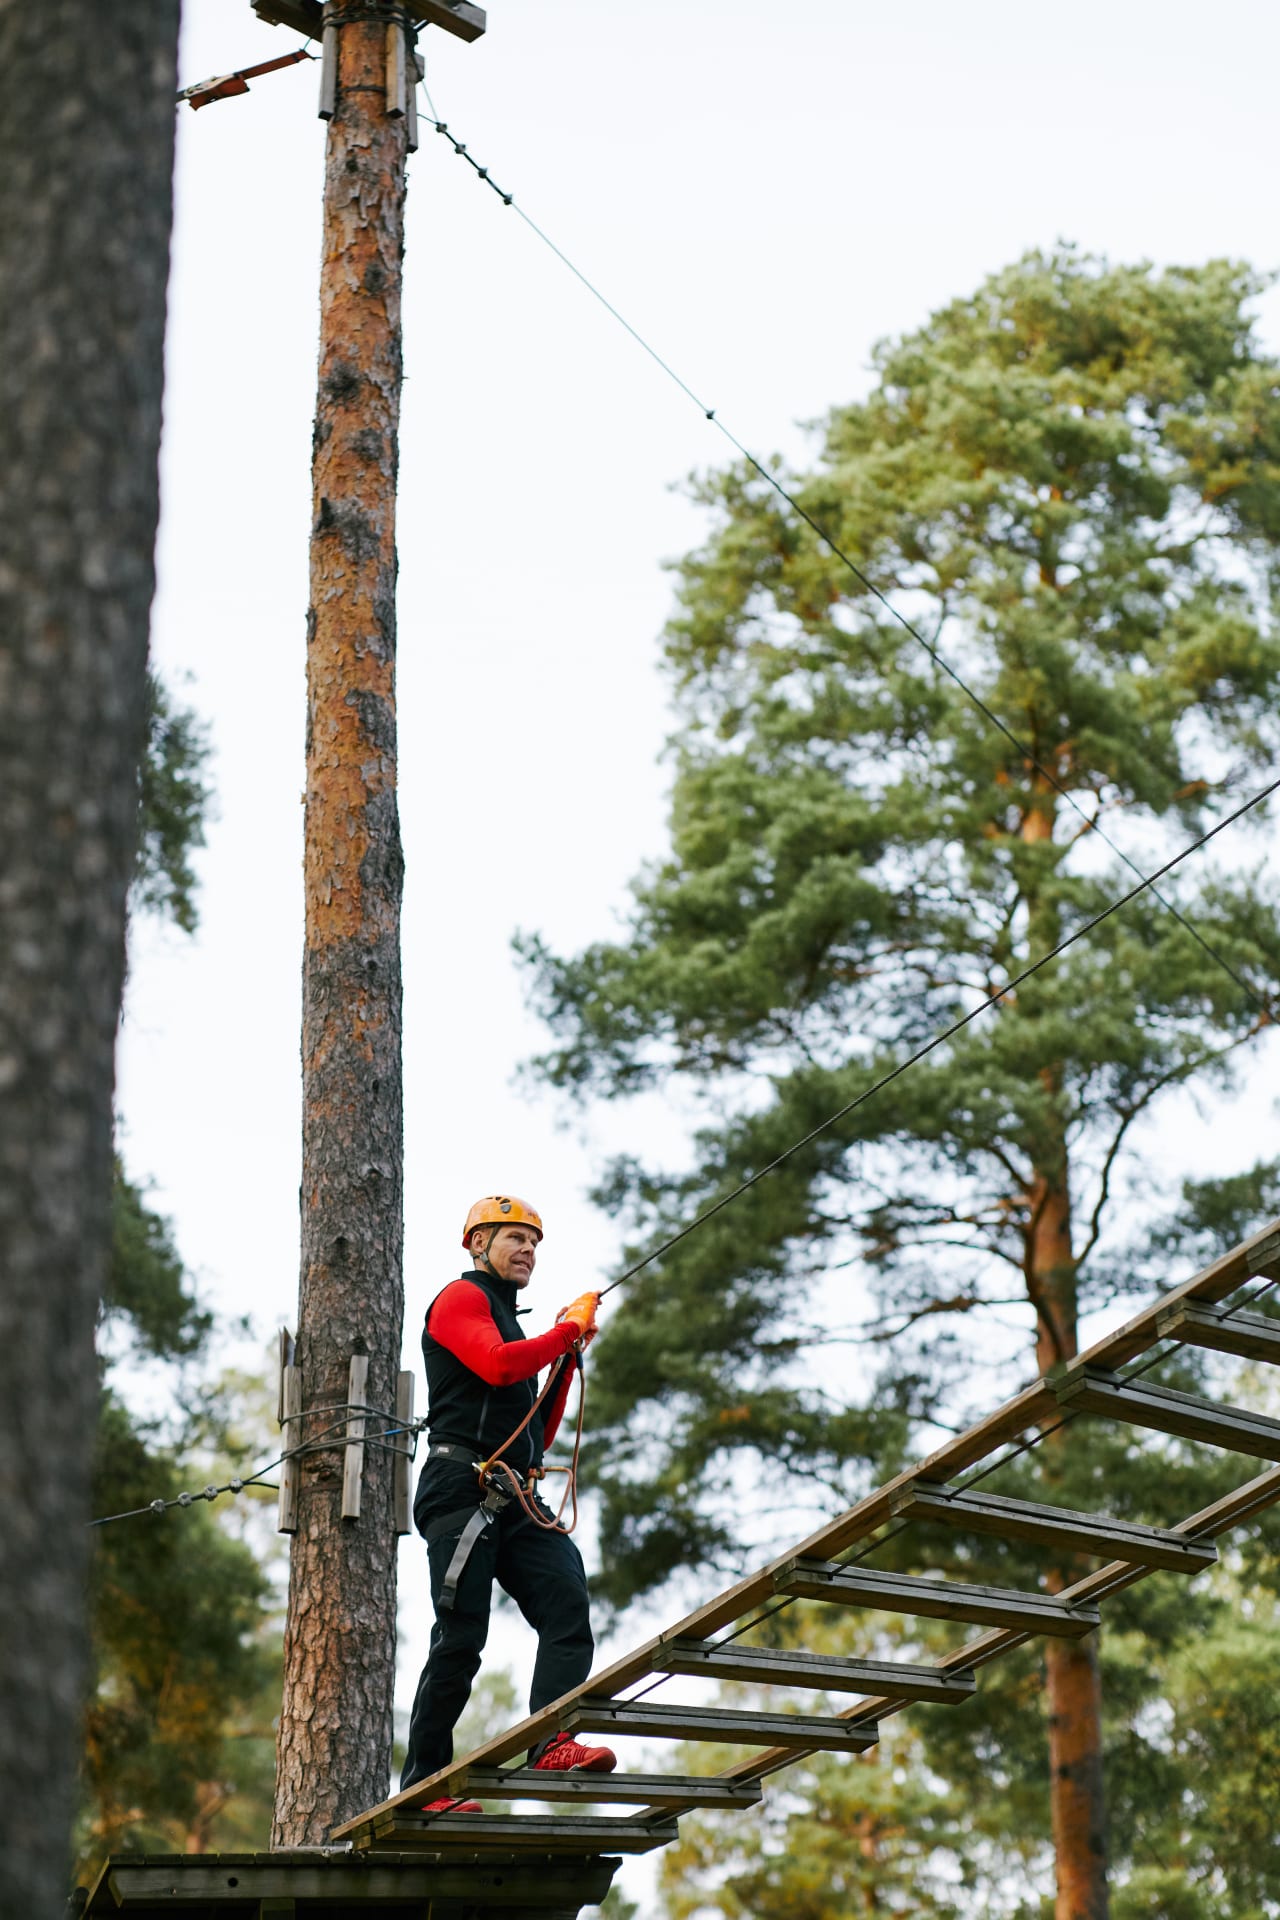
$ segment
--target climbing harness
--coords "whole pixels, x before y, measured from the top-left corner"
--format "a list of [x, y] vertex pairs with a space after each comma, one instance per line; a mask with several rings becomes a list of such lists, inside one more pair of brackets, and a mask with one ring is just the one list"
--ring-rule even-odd
[[[585, 1373], [580, 1342], [574, 1345], [574, 1362], [580, 1379], [572, 1458], [566, 1467], [530, 1468], [523, 1479], [503, 1456], [521, 1436], [561, 1378], [567, 1357], [550, 1368], [546, 1381], [518, 1426], [486, 1460], [475, 1461], [468, 1450], [452, 1443], [432, 1443], [427, 1454], [465, 1460], [475, 1469], [485, 1496], [480, 1506], [452, 1510], [427, 1526], [426, 1544], [450, 1533], [461, 1517], [466, 1519], [445, 1572], [437, 1605], [442, 1612], [452, 1610], [463, 1573], [478, 1541], [514, 1499], [528, 1519], [543, 1531], [573, 1534], [578, 1522], [577, 1474], [585, 1416]], [[567, 1483], [555, 1515], [549, 1518], [539, 1505], [537, 1483], [551, 1474], [564, 1474]], [[567, 1507], [570, 1514], [567, 1524], [563, 1518]]]

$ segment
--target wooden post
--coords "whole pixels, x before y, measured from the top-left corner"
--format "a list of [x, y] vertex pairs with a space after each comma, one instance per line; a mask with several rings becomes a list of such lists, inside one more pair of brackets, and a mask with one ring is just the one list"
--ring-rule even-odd
[[[335, 1409], [356, 1398], [350, 1356], [365, 1358], [363, 1389], [375, 1409], [400, 1408], [399, 1354], [402, 1323], [401, 855], [396, 796], [395, 621], [395, 514], [401, 367], [400, 313], [406, 153], [416, 147], [417, 28], [429, 22], [468, 42], [485, 32], [484, 10], [464, 0], [301, 0], [251, 0], [258, 17], [322, 39], [320, 116], [327, 121], [318, 392], [314, 427], [304, 880], [302, 1240], [293, 1431], [306, 1437], [281, 1505], [294, 1527], [272, 1846], [321, 1845], [332, 1826], [385, 1796], [391, 1751], [397, 1530], [408, 1509], [407, 1468], [393, 1448], [347, 1444]], [[354, 1489], [345, 1469], [359, 1450], [366, 1458]]]
[[364, 1415], [354, 1410], [367, 1406], [367, 1384], [369, 1364], [367, 1355], [352, 1356], [349, 1369], [348, 1404], [341, 1511], [343, 1520], [358, 1520], [361, 1512], [361, 1495], [365, 1453], [364, 1442], [366, 1424]]
[[412, 1436], [409, 1430], [413, 1419], [415, 1377], [412, 1371], [401, 1371], [398, 1376], [395, 1408], [398, 1431], [393, 1443], [397, 1450], [394, 1460], [394, 1504], [396, 1533], [402, 1535], [412, 1532], [411, 1490]]
[[324, 17], [327, 129], [307, 653], [308, 707], [304, 868], [302, 1257], [297, 1347], [307, 1451], [298, 1463], [273, 1846], [322, 1844], [334, 1823], [385, 1797], [391, 1754], [396, 1582], [392, 1457], [386, 1449], [368, 1449], [353, 1518], [342, 1412], [351, 1392], [351, 1354], [363, 1356], [369, 1403], [386, 1410], [394, 1403], [402, 1329], [401, 853], [396, 798], [395, 617], [395, 514], [401, 367], [401, 273], [407, 117], [387, 112], [389, 28], [405, 40], [411, 24], [405, 8], [388, 0], [327, 0]]
[[[293, 1334], [282, 1328], [280, 1334], [280, 1359], [277, 1419], [282, 1431], [282, 1451], [296, 1448], [301, 1440], [302, 1391], [300, 1370], [294, 1363], [296, 1345]], [[297, 1526], [299, 1466], [297, 1456], [283, 1459], [280, 1473], [277, 1528], [281, 1533], [295, 1533]]]

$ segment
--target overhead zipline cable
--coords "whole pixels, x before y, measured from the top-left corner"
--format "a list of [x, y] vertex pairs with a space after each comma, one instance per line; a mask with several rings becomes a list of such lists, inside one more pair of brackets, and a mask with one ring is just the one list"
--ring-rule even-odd
[[[558, 245], [491, 176], [439, 118], [423, 82], [431, 124], [475, 172], [555, 256], [749, 464], [768, 486], [804, 521], [852, 576], [884, 607], [894, 621], [929, 654], [934, 663], [1030, 766], [1063, 798], [1084, 823], [1086, 831], [1095, 833], [1133, 874], [1143, 872], [1076, 799], [1074, 795], [962, 677], [939, 650], [892, 601], [766, 464], [753, 454], [733, 432]], [[1170, 899], [1155, 891], [1155, 898], [1254, 1004], [1269, 1022], [1276, 1017], [1272, 1003], [1219, 953]]]

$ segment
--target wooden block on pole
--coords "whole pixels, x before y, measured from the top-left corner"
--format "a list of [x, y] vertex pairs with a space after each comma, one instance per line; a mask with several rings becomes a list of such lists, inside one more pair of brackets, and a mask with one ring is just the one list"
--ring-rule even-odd
[[367, 1384], [369, 1360], [367, 1355], [356, 1355], [351, 1358], [349, 1372], [348, 1405], [341, 1516], [345, 1520], [359, 1519], [361, 1510], [361, 1494], [364, 1457], [365, 1415], [356, 1410], [367, 1406]]
[[406, 112], [406, 145], [410, 153], [417, 152], [419, 145], [419, 133], [417, 99], [417, 86], [425, 77], [425, 58], [414, 48], [410, 48]]
[[[280, 1380], [278, 1399], [278, 1417], [283, 1433], [284, 1450], [296, 1448], [301, 1440], [302, 1384], [301, 1371], [293, 1361], [296, 1348], [293, 1335], [282, 1328]], [[279, 1487], [277, 1528], [282, 1533], [297, 1532], [298, 1513], [299, 1464], [297, 1457], [286, 1457], [282, 1463]]]
[[385, 28], [386, 61], [385, 98], [387, 115], [401, 118], [406, 114], [409, 83], [407, 34], [400, 22], [389, 22]]
[[338, 60], [338, 29], [333, 23], [326, 22], [323, 29], [320, 87], [320, 98], [317, 116], [326, 121], [332, 120], [336, 112]]
[[411, 1492], [412, 1438], [409, 1429], [413, 1419], [415, 1376], [411, 1370], [398, 1372], [395, 1409], [397, 1426], [400, 1430], [394, 1437], [395, 1456], [394, 1463], [393, 1504], [395, 1528], [398, 1535], [413, 1532]]

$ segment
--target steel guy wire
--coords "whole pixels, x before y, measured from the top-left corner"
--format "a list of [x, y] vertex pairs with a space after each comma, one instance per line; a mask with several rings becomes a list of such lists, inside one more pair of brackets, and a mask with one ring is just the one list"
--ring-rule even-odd
[[[424, 93], [431, 110], [431, 123], [478, 175], [555, 256], [775, 492], [804, 521], [852, 576], [884, 607], [892, 619], [929, 654], [934, 663], [1030, 766], [1065, 800], [1084, 823], [1086, 831], [1096, 833], [1130, 871], [1141, 876], [1141, 868], [1082, 807], [1072, 793], [963, 678], [942, 653], [892, 601], [766, 464], [760, 461], [705, 402], [519, 204], [498, 185], [438, 116], [424, 85]], [[1172, 901], [1156, 891], [1155, 898], [1268, 1019], [1274, 1018], [1272, 1003], [1228, 963]]]

